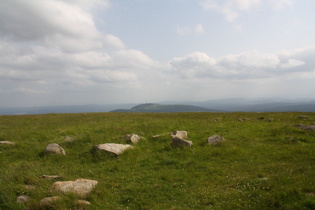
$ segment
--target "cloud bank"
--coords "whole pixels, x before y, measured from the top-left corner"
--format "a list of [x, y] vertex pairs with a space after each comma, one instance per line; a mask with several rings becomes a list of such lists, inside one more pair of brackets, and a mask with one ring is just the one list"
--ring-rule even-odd
[[[185, 100], [190, 99], [202, 100], [214, 97], [233, 97], [237, 92], [244, 96], [254, 96], [254, 89], [263, 95], [271, 92], [268, 87], [261, 91], [261, 86], [277, 88], [276, 85], [282, 85], [283, 81], [292, 81], [292, 88], [298, 87], [294, 84], [300, 79], [304, 81], [303, 88], [315, 87], [312, 83], [315, 78], [315, 47], [308, 47], [271, 53], [266, 53], [258, 51], [250, 51], [237, 54], [230, 54], [217, 58], [212, 57], [204, 52], [197, 51], [184, 55], [172, 58], [167, 62], [157, 61], [139, 50], [129, 48], [124, 42], [114, 35], [97, 29], [94, 11], [99, 10], [107, 11], [111, 4], [107, 1], [96, 0], [66, 1], [48, 0], [44, 1], [34, 0], [30, 2], [11, 0], [4, 3], [0, 10], [0, 84], [1, 106], [76, 104], [103, 103], [120, 103], [168, 100]], [[238, 17], [238, 11], [247, 11], [260, 5], [262, 1], [233, 0], [227, 1], [222, 5], [215, 1], [207, 0], [203, 4], [206, 9], [215, 9], [222, 12], [230, 22]], [[177, 27], [177, 33], [184, 35], [205, 33], [202, 23], [189, 28]], [[283, 5], [292, 3], [288, 1], [278, 1], [273, 7], [279, 8]], [[252, 94], [248, 93], [248, 86], [252, 86]], [[219, 86], [221, 91], [210, 91]], [[305, 95], [309, 94], [314, 90], [309, 90]], [[278, 94], [284, 94], [282, 89]], [[278, 91], [273, 91], [276, 97]], [[238, 10], [231, 10], [232, 6]]]

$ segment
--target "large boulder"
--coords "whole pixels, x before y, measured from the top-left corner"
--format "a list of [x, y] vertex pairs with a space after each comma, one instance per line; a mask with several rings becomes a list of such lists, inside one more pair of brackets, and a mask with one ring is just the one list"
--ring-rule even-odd
[[53, 182], [52, 189], [54, 191], [56, 191], [64, 193], [73, 193], [80, 197], [85, 197], [91, 193], [91, 192], [95, 187], [98, 183], [98, 181], [86, 179], [81, 179], [83, 178], [72, 181], [58, 181], [54, 183]]
[[179, 137], [177, 138], [183, 139], [187, 139], [188, 138], [188, 134], [187, 131], [175, 131], [170, 134], [172, 138]]
[[119, 155], [126, 151], [127, 149], [131, 149], [134, 147], [128, 144], [121, 144], [111, 143], [107, 143], [105, 144], [101, 144], [93, 146], [92, 151], [93, 152], [97, 151], [101, 151], [118, 156]]
[[192, 144], [193, 144], [192, 141], [182, 139], [178, 137], [173, 137], [171, 144], [171, 147], [176, 148], [180, 148], [187, 147], [191, 148]]
[[139, 142], [140, 141], [140, 137], [136, 134], [128, 134], [124, 137], [126, 137], [127, 141], [134, 144]]
[[0, 141], [0, 144], [7, 145], [15, 145], [15, 143], [10, 141]]
[[214, 136], [210, 136], [207, 140], [208, 143], [212, 145], [218, 144], [224, 142], [225, 142], [225, 140], [222, 136], [218, 135], [212, 135]]
[[54, 143], [47, 145], [47, 147], [45, 149], [45, 153], [58, 154], [62, 155], [66, 155], [65, 151], [61, 146], [56, 143]]

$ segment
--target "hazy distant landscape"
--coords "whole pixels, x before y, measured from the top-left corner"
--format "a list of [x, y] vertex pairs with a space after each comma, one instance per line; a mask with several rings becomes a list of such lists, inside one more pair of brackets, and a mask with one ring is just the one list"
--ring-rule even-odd
[[22, 107], [4, 107], [0, 108], [0, 115], [19, 115], [36, 114], [59, 113], [79, 113], [102, 112], [155, 112], [163, 112], [167, 113], [172, 112], [315, 112], [315, 100], [307, 100], [271, 99], [248, 99], [236, 98], [234, 99], [222, 99], [205, 101], [169, 102], [137, 104], [132, 103], [128, 104], [102, 104], [104, 105], [97, 104], [77, 105], [55, 106]]

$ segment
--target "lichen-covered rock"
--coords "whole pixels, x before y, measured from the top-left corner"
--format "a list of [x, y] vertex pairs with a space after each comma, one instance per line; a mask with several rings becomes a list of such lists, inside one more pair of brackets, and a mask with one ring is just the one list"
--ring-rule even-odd
[[214, 144], [218, 144], [224, 142], [225, 142], [225, 140], [222, 136], [218, 135], [214, 135], [210, 137], [207, 139], [207, 141], [208, 143], [214, 145]]
[[65, 151], [61, 146], [56, 143], [54, 143], [47, 145], [47, 147], [45, 149], [45, 153], [58, 154], [62, 155], [66, 155]]
[[191, 147], [193, 143], [192, 141], [182, 139], [178, 137], [174, 137], [172, 140], [171, 145], [171, 147], [176, 148], [180, 148], [187, 147], [191, 148]]
[[128, 142], [130, 142], [134, 144], [139, 142], [140, 141], [140, 137], [138, 135], [134, 134], [129, 134], [125, 136]]
[[121, 144], [111, 143], [107, 143], [105, 144], [101, 144], [93, 146], [92, 151], [93, 152], [97, 151], [101, 151], [116, 155], [117, 156], [121, 154], [127, 150], [132, 148], [134, 147], [128, 144]]
[[177, 138], [183, 139], [187, 139], [188, 138], [188, 134], [187, 131], [175, 131], [170, 134], [172, 138], [179, 137]]
[[85, 197], [91, 193], [91, 192], [95, 187], [98, 183], [98, 181], [86, 179], [81, 179], [83, 178], [72, 181], [60, 181], [53, 183], [52, 188], [53, 191], [56, 191], [66, 193], [70, 193], [68, 192], [74, 193], [78, 196], [81, 197]]

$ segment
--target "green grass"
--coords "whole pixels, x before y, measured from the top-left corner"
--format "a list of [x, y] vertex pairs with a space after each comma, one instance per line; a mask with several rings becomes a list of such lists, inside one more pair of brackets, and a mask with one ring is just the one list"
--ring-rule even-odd
[[[74, 180], [80, 178], [97, 180], [99, 184], [87, 198], [92, 204], [87, 209], [256, 209], [315, 209], [315, 132], [300, 130], [293, 124], [314, 124], [314, 121], [297, 119], [299, 115], [306, 115], [315, 120], [315, 113], [114, 113], [89, 113], [87, 114], [59, 114], [12, 116], [0, 116], [0, 140], [14, 141], [17, 145], [0, 145], [0, 209], [40, 209], [39, 202], [42, 198], [59, 194], [48, 190], [54, 181], [41, 178], [42, 174], [63, 176], [63, 180]], [[90, 151], [93, 145], [105, 143], [126, 143], [122, 136], [135, 132], [143, 138], [133, 149], [126, 152], [117, 158], [99, 155], [92, 155]], [[191, 149], [174, 149], [170, 147], [171, 140], [168, 134], [176, 130], [186, 130], [193, 145]], [[43, 150], [50, 143], [58, 143], [66, 150], [67, 156], [42, 155]], [[75, 203], [76, 197], [71, 195], [60, 195], [64, 198], [54, 209], [80, 209]], [[222, 144], [213, 146], [206, 144], [206, 139], [215, 134], [222, 135], [227, 141]], [[26, 205], [16, 204], [16, 197], [23, 194], [29, 195], [32, 200]], [[65, 135], [78, 139], [73, 142], [64, 142]], [[273, 121], [257, 120], [260, 116], [274, 119]], [[238, 118], [252, 118], [248, 121], [238, 122]], [[157, 138], [151, 137], [158, 134], [165, 134]], [[26, 188], [31, 185], [34, 189]], [[218, 123], [213, 119], [219, 119]]]

